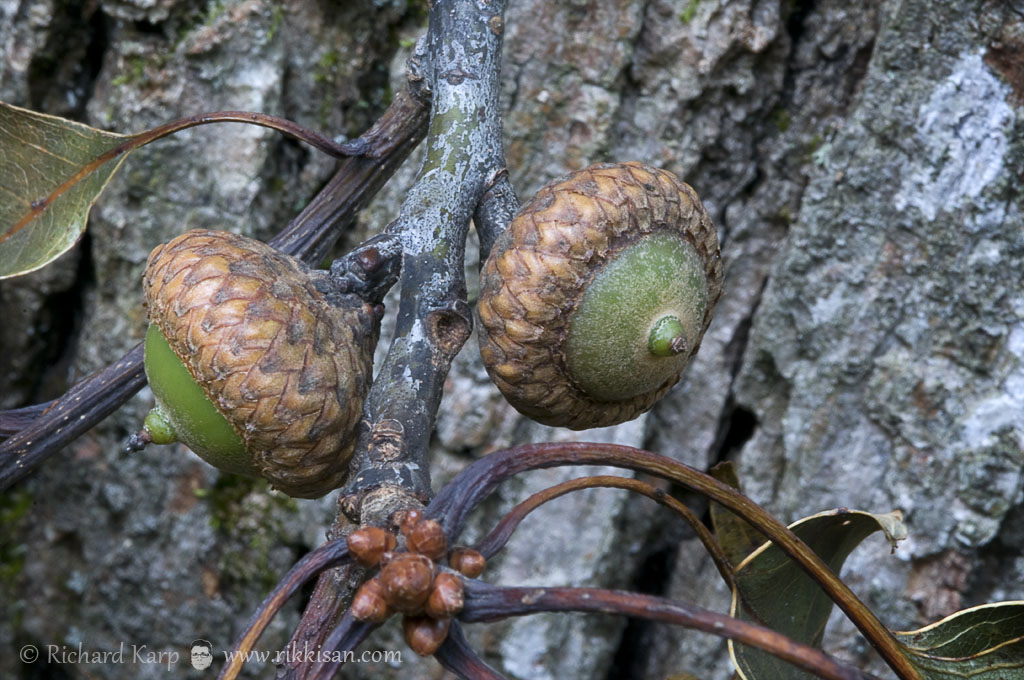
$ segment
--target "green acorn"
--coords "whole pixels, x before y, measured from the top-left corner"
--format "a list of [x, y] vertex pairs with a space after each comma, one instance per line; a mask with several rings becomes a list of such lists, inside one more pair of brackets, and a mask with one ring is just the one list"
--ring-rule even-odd
[[372, 370], [372, 353], [378, 337], [379, 321], [372, 305], [352, 296], [336, 294], [326, 274], [314, 270], [258, 241], [226, 232], [195, 230], [182, 235], [151, 252], [143, 279], [150, 322], [145, 344], [145, 370], [157, 403], [143, 424], [150, 440], [159, 444], [181, 441], [209, 463], [227, 472], [266, 478], [276, 488], [294, 497], [319, 497], [344, 483]]
[[541, 423], [578, 429], [608, 426], [638, 417], [667, 392], [698, 348], [722, 290], [722, 267], [716, 231], [693, 189], [668, 172], [634, 162], [594, 165], [544, 187], [522, 209], [494, 246], [482, 271], [478, 306], [480, 350], [490, 376], [513, 407]]

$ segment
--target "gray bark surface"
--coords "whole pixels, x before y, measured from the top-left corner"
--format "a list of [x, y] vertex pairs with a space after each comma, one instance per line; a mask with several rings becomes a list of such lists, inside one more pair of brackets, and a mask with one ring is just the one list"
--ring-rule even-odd
[[[524, 199], [554, 177], [598, 161], [639, 160], [674, 171], [698, 191], [719, 230], [726, 267], [726, 289], [700, 353], [678, 386], [649, 415], [618, 427], [580, 433], [538, 426], [516, 414], [489, 382], [472, 339], [453, 363], [432, 444], [434, 489], [474, 458], [513, 443], [555, 440], [610, 441], [648, 448], [702, 468], [720, 460], [736, 460], [746, 493], [785, 521], [842, 506], [877, 512], [902, 509], [911, 535], [891, 557], [884, 541], [873, 538], [851, 556], [842, 575], [892, 629], [913, 629], [973, 603], [1024, 598], [1024, 230], [1022, 226], [1024, 5], [1012, 2], [705, 0], [516, 0], [507, 11], [502, 82], [510, 179]], [[179, 653], [178, 675], [187, 675], [189, 643], [199, 637], [227, 649], [263, 596], [299, 555], [321, 542], [335, 512], [334, 500], [293, 501], [252, 482], [219, 474], [183, 448], [153, 447], [129, 456], [121, 449], [152, 401], [147, 391], [0, 498], [0, 645], [115, 651], [120, 643]], [[249, 109], [280, 115], [334, 135], [355, 136], [374, 119], [404, 76], [404, 60], [427, 20], [420, 3], [388, 0], [270, 2], [266, 0], [109, 0], [78, 2], [0, 0], [0, 99], [126, 133], [184, 115], [220, 109]], [[196, 129], [147, 147], [130, 158], [93, 210], [88, 235], [73, 252], [39, 272], [0, 287], [0, 408], [50, 399], [76, 379], [117, 359], [145, 333], [140, 280], [147, 251], [190, 227], [224, 228], [266, 238], [291, 218], [330, 174], [332, 162], [263, 128], [227, 125]], [[694, 536], [646, 500], [600, 489], [560, 499], [526, 521], [484, 577], [495, 584], [634, 587], [726, 611], [729, 595]], [[511, 678], [661, 678], [684, 671], [708, 680], [731, 677], [724, 643], [709, 636], [602, 616], [548, 615], [466, 628], [472, 644]], [[402, 663], [351, 664], [343, 678], [444, 678], [436, 662], [414, 657], [393, 624], [372, 635], [364, 650], [402, 650]], [[507, 483], [478, 512], [467, 540], [478, 538], [519, 499], [582, 471], [545, 470]], [[415, 153], [344, 239], [351, 246], [395, 219], [419, 161]], [[836, 616], [825, 649], [890, 678], [851, 626]], [[74, 678], [167, 678], [163, 665], [130, 663], [65, 665], [59, 669]], [[280, 614], [259, 649], [277, 650], [299, 618], [301, 601]], [[34, 677], [14, 654], [3, 654], [0, 677]], [[466, 271], [471, 303], [475, 296], [478, 262], [471, 242]], [[249, 677], [274, 677], [273, 664], [249, 664]], [[385, 318], [378, 362], [387, 346], [394, 313]]]

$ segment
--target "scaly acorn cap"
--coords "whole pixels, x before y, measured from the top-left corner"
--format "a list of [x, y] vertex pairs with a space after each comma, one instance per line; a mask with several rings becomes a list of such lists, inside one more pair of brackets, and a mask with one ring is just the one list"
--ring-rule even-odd
[[[372, 355], [380, 326], [371, 304], [334, 292], [324, 275], [254, 239], [220, 231], [193, 230], [151, 251], [143, 279], [149, 318], [196, 383], [244, 443], [244, 453], [225, 452], [203, 445], [202, 433], [182, 436], [181, 440], [214, 465], [233, 472], [261, 476], [287, 495], [305, 498], [320, 497], [344, 483], [356, 438], [356, 428], [372, 375]], [[162, 389], [150, 376], [159, 409], [173, 413], [176, 389]], [[147, 359], [151, 348], [147, 338]]]
[[690, 357], [696, 353], [722, 290], [722, 267], [716, 231], [693, 189], [670, 173], [635, 162], [594, 165], [545, 186], [522, 209], [495, 244], [483, 268], [478, 306], [480, 351], [489, 375], [509, 402], [519, 411], [542, 423], [579, 430], [623, 423], [646, 411], [674, 385]]

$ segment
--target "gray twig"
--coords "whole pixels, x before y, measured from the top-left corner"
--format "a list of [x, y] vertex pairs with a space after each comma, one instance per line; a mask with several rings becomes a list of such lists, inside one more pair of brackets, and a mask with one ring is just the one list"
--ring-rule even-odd
[[[464, 254], [470, 219], [475, 215], [489, 236], [480, 238], [490, 244], [515, 213], [515, 199], [505, 168], [499, 100], [499, 77], [505, 0], [436, 0], [431, 8], [428, 32], [409, 65], [421, 82], [418, 91], [431, 93], [431, 111], [424, 162], [413, 188], [407, 193], [398, 219], [385, 231], [401, 242], [401, 291], [394, 338], [364, 405], [360, 436], [351, 465], [352, 476], [340, 499], [340, 509], [330, 535], [340, 537], [355, 524], [386, 525], [394, 511], [425, 503], [431, 494], [428, 447], [445, 380], [452, 361], [472, 331], [472, 316], [466, 297]], [[362, 574], [345, 567], [323, 574], [291, 642], [324, 646], [333, 627], [340, 619]], [[307, 678], [309, 669], [295, 663], [279, 669], [277, 678]]]
[[518, 210], [519, 204], [516, 194], [506, 171], [502, 169], [493, 179], [481, 199], [474, 216], [474, 224], [479, 237], [480, 247], [480, 266], [482, 267], [496, 240], [506, 229]]
[[[361, 435], [352, 464], [353, 472], [342, 507], [356, 521], [380, 523], [379, 513], [409, 504], [410, 499], [428, 500], [430, 492], [428, 446], [449, 365], [471, 333], [473, 319], [466, 298], [463, 262], [469, 223], [485, 193], [505, 174], [499, 94], [499, 75], [505, 1], [437, 0], [431, 8], [425, 74], [433, 96], [425, 159], [417, 180], [405, 198], [398, 220], [388, 230], [402, 240], [401, 292], [394, 338], [365, 404]], [[484, 211], [489, 234], [497, 230], [507, 210]], [[374, 517], [367, 517], [366, 494], [375, 492]], [[501, 192], [503, 206], [515, 197], [509, 186]], [[384, 489], [394, 490], [394, 503], [381, 498]]]

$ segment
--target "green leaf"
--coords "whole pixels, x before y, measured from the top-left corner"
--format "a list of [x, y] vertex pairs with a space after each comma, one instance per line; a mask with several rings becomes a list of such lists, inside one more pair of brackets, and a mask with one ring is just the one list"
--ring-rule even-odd
[[198, 114], [178, 119], [134, 135], [122, 135], [99, 130], [76, 122], [23, 109], [0, 102], [0, 279], [28, 273], [51, 262], [72, 247], [84, 231], [90, 209], [128, 153], [150, 142], [192, 127], [214, 123], [241, 123], [273, 129], [306, 143], [337, 158], [363, 153], [362, 147], [342, 144], [288, 120], [261, 113], [242, 111], [224, 111]]
[[[795, 640], [820, 647], [826, 623], [833, 608], [833, 602], [818, 585], [793, 561], [772, 543], [765, 543], [736, 567], [731, 616], [762, 624]], [[899, 511], [881, 515], [845, 509], [840, 509], [817, 514], [790, 525], [790, 529], [812, 548], [837, 575], [848, 556], [867, 536], [882, 530], [894, 550], [896, 541], [906, 537], [906, 530]], [[814, 677], [765, 652], [729, 641], [730, 653], [739, 675], [743, 680], [809, 679]]]
[[75, 122], [26, 110], [0, 102], [0, 278], [20, 275], [41, 268], [71, 248], [84, 231], [89, 210], [125, 157], [126, 143], [134, 137], [103, 131]]
[[[710, 516], [715, 535], [727, 558], [734, 568], [755, 550], [764, 543], [764, 537], [745, 520], [716, 502], [710, 502]], [[708, 473], [717, 480], [742, 492], [733, 461], [726, 461], [714, 465]]]
[[907, 656], [928, 680], [1024, 680], [1024, 601], [1010, 601], [983, 605], [963, 610], [919, 630], [894, 633], [898, 641], [904, 646]]

